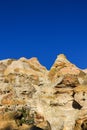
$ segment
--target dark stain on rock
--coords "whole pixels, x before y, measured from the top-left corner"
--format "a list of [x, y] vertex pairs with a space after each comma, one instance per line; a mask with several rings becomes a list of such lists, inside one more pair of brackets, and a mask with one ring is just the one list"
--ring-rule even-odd
[[73, 108], [76, 109], [80, 110], [82, 107], [77, 101], [73, 100], [72, 105]]
[[42, 130], [44, 129], [34, 126], [29, 130]]

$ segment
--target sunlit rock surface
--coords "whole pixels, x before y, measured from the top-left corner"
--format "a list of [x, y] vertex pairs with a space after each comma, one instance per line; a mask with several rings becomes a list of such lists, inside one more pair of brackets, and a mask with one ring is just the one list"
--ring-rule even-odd
[[42, 66], [36, 58], [27, 59], [23, 57], [17, 60], [15, 59], [9, 59], [0, 61], [0, 130], [87, 130], [87, 70], [82, 70], [77, 67], [73, 64], [69, 62], [63, 54], [60, 54], [55, 61], [53, 65], [49, 71], [43, 66]]

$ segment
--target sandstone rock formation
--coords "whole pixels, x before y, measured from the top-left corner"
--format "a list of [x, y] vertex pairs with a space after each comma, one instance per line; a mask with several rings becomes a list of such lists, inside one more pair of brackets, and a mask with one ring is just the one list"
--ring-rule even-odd
[[49, 71], [43, 66], [42, 66], [36, 58], [27, 59], [23, 57], [17, 60], [15, 59], [9, 59], [0, 61], [0, 130], [87, 130], [87, 72], [86, 70], [82, 70], [77, 67], [73, 64], [69, 62], [63, 54], [60, 54]]

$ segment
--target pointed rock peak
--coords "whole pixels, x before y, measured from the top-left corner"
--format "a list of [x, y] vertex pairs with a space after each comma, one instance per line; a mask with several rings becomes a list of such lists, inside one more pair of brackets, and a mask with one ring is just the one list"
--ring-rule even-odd
[[8, 64], [4, 72], [4, 75], [7, 75], [11, 73], [13, 74], [17, 73], [15, 74], [22, 74], [20, 73], [30, 75], [33, 74], [31, 75], [35, 74], [38, 75], [38, 73], [43, 75], [44, 73], [48, 73], [47, 69], [43, 66], [42, 66], [36, 57], [34, 57], [30, 59], [28, 59], [24, 57], [23, 57], [19, 59], [11, 62], [11, 63]]
[[35, 57], [28, 59], [27, 59], [24, 57], [23, 57], [19, 59], [20, 61], [28, 63], [29, 67], [33, 69], [33, 70], [44, 71], [42, 70], [47, 70], [45, 67], [40, 64], [39, 60]]
[[69, 62], [64, 54], [61, 54], [57, 56], [57, 58], [54, 63], [49, 72], [49, 77], [51, 80], [55, 80], [59, 77], [63, 75], [69, 74], [72, 75], [79, 75], [80, 71], [80, 69], [70, 62]]
[[28, 59], [29, 62], [35, 63], [39, 63], [40, 64], [38, 59], [35, 57]]
[[28, 62], [33, 63], [39, 63], [38, 59], [35, 57], [28, 59], [24, 57], [20, 58], [19, 60], [23, 62], [27, 62], [28, 64]]
[[36, 57], [34, 57], [28, 60], [28, 62], [30, 67], [37, 70], [42, 71], [47, 70], [45, 66], [41, 65], [39, 61]]
[[66, 62], [70, 63], [67, 59], [65, 55], [64, 54], [60, 54], [59, 56], [58, 54], [56, 61], [54, 62]]

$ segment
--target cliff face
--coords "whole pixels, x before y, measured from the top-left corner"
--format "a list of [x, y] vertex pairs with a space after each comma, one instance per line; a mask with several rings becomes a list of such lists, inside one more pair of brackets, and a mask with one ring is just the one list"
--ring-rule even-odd
[[85, 70], [81, 70], [77, 67], [68, 61], [65, 56], [62, 54], [57, 57], [57, 58], [55, 62], [49, 71], [43, 66], [41, 65], [37, 59], [38, 58], [25, 59], [27, 58], [20, 58], [19, 60], [11, 59], [4, 60], [0, 61], [0, 130], [87, 130], [87, 71]]

